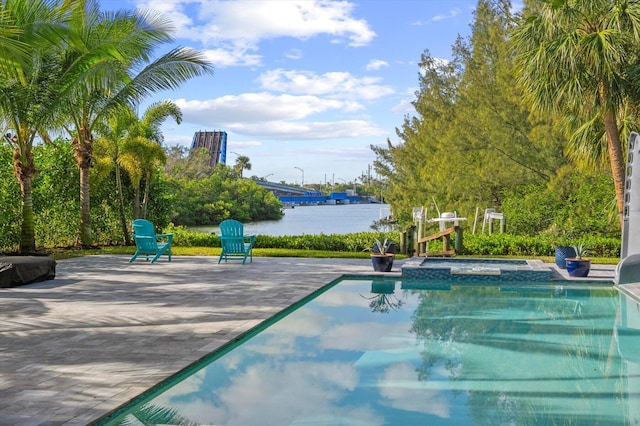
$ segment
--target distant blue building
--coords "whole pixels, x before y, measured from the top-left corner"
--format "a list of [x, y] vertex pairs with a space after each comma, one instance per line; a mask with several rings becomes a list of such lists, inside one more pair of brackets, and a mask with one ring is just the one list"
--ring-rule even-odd
[[214, 167], [218, 164], [226, 164], [227, 134], [225, 131], [199, 131], [194, 134], [194, 136], [191, 147], [191, 150], [202, 148], [206, 148], [210, 154], [210, 158], [207, 165]]

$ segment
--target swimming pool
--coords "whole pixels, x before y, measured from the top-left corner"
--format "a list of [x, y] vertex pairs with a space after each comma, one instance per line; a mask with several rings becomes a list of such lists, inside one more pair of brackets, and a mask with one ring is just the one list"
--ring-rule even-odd
[[383, 425], [466, 424], [486, 425], [559, 424], [634, 424], [640, 421], [640, 307], [610, 286], [526, 283], [510, 283], [506, 286], [453, 285], [449, 282], [424, 282], [350, 277], [332, 284], [279, 318], [145, 394], [98, 424], [331, 425]]

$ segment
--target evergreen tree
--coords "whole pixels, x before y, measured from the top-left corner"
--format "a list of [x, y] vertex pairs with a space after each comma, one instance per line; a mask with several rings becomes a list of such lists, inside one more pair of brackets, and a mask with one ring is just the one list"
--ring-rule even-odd
[[[508, 41], [513, 19], [510, 14], [511, 4], [505, 0], [496, 1], [480, 0], [477, 5], [471, 36], [467, 39], [458, 38], [452, 49], [453, 59], [448, 62], [431, 57], [427, 50], [422, 56], [420, 63], [420, 88], [413, 103], [417, 115], [405, 118], [403, 126], [396, 131], [403, 143], [374, 149], [377, 155], [376, 171], [388, 180], [386, 198], [392, 206], [395, 215], [405, 222], [411, 220], [412, 207], [425, 206], [431, 209], [430, 216], [434, 215], [435, 207], [470, 214], [477, 207], [500, 207], [507, 190], [511, 193], [517, 188], [546, 182], [565, 161], [562, 152], [562, 141], [549, 120], [533, 117], [513, 81], [513, 58]], [[550, 130], [541, 138], [541, 129]]]

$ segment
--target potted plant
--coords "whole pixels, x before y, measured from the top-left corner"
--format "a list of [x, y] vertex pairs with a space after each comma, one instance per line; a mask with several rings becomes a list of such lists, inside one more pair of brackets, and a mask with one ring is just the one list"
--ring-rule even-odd
[[575, 252], [575, 256], [566, 258], [566, 268], [569, 276], [576, 277], [587, 277], [590, 270], [591, 260], [583, 257], [587, 254], [588, 250], [583, 244], [578, 244], [572, 247]]
[[395, 257], [395, 244], [387, 239], [382, 242], [380, 240], [376, 239], [373, 246], [371, 257], [374, 271], [379, 272], [390, 272], [393, 265], [393, 261]]
[[566, 258], [572, 258], [576, 256], [575, 250], [573, 246], [565, 245], [559, 245], [555, 247], [555, 262], [558, 267], [562, 269], [566, 269]]

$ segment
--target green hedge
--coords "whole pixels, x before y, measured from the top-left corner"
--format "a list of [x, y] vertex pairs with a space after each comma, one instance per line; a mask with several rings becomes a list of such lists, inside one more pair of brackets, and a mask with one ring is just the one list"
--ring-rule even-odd
[[[401, 235], [397, 232], [362, 232], [346, 234], [331, 234], [287, 236], [275, 236], [257, 235], [254, 248], [271, 248], [311, 250], [346, 252], [357, 252], [371, 249], [376, 238], [381, 239], [387, 238], [397, 243]], [[220, 247], [220, 241], [217, 235], [191, 231], [184, 227], [171, 225], [165, 228], [162, 232], [174, 233], [173, 244], [177, 246], [192, 247]]]
[[[558, 238], [547, 235], [542, 235], [530, 237], [507, 234], [469, 234], [463, 234], [464, 254], [483, 256], [554, 256], [555, 247], [559, 245], [575, 245], [582, 242], [589, 250], [588, 255], [594, 257], [619, 257], [621, 243], [619, 238], [614, 238], [594, 236], [573, 241], [565, 238]], [[388, 238], [396, 243], [400, 242], [400, 234], [396, 232], [362, 232], [346, 234], [281, 236], [256, 235], [255, 248], [273, 248], [345, 252], [357, 252], [370, 250], [375, 239], [381, 239]], [[216, 235], [190, 231], [186, 228], [171, 225], [163, 230], [174, 233], [174, 242], [175, 246], [194, 247], [220, 247], [220, 240]], [[440, 249], [437, 242], [431, 242], [429, 251], [436, 251]]]
[[575, 245], [582, 242], [589, 250], [588, 255], [594, 257], [620, 257], [621, 240], [617, 238], [603, 237], [598, 236], [582, 238], [574, 241], [561, 238], [557, 238], [547, 235], [542, 235], [530, 237], [507, 234], [494, 234], [490, 235], [484, 234], [465, 234], [463, 239], [464, 253], [471, 255], [484, 255], [534, 256], [555, 256], [555, 246], [564, 245]]

